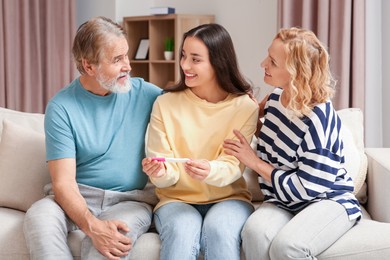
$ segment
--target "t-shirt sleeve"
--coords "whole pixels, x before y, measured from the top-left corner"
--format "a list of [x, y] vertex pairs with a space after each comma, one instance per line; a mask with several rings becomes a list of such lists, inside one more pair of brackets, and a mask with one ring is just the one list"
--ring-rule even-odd
[[[154, 104], [149, 127], [147, 149], [147, 156], [150, 157], [160, 156], [163, 157], [174, 157], [173, 150], [172, 152], [171, 147], [167, 138], [166, 132], [162, 118], [160, 107], [158, 100]], [[160, 188], [168, 187], [175, 184], [179, 179], [180, 174], [178, 167], [176, 163], [165, 163], [166, 169], [167, 174], [159, 178], [155, 178], [151, 177], [150, 179], [153, 184]]]
[[65, 158], [75, 158], [76, 154], [75, 145], [75, 141], [72, 133], [72, 129], [66, 111], [55, 103], [50, 101], [46, 109], [45, 116], [44, 124], [45, 128], [46, 148], [46, 161]]

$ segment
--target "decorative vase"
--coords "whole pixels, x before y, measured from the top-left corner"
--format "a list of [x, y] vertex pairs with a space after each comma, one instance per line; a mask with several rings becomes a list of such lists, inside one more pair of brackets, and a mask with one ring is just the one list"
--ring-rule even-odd
[[165, 60], [172, 60], [173, 58], [173, 51], [164, 51], [164, 56]]

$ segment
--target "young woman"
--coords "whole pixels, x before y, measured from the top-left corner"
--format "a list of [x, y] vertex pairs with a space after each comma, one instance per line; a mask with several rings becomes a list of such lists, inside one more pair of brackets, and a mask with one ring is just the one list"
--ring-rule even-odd
[[[149, 157], [144, 159], [142, 163], [144, 171], [155, 185], [159, 201], [155, 209], [155, 224], [162, 242], [160, 259], [197, 259], [201, 249], [205, 259], [240, 259], [241, 230], [248, 217], [253, 211], [251, 197], [242, 174], [244, 166], [233, 156], [225, 154], [222, 142], [227, 138], [234, 138], [233, 129], [240, 129], [244, 139], [249, 141], [255, 132], [259, 109], [247, 93], [251, 91], [251, 86], [244, 79], [239, 71], [232, 41], [227, 31], [219, 24], [206, 24], [195, 28], [184, 34], [180, 55], [181, 75], [181, 82], [156, 100], [152, 112], [148, 138], [147, 153]], [[191, 158], [185, 162], [161, 162], [151, 157], [176, 158]]]
[[344, 168], [343, 143], [340, 133], [341, 122], [330, 100], [334, 93], [334, 81], [330, 73], [328, 53], [316, 36], [311, 31], [295, 28], [280, 30], [268, 50], [269, 56], [260, 64], [265, 70], [265, 83], [276, 87], [269, 96], [264, 108], [264, 122], [258, 139], [257, 154], [252, 150], [247, 141], [239, 131], [234, 132], [239, 141], [230, 139], [225, 141], [224, 147], [227, 154], [236, 156], [239, 160], [259, 174], [260, 187], [265, 195], [265, 201], [249, 218], [242, 232], [243, 248], [247, 259], [313, 259], [331, 245], [354, 225], [361, 215], [361, 211], [358, 202], [352, 193], [353, 189], [353, 182]]

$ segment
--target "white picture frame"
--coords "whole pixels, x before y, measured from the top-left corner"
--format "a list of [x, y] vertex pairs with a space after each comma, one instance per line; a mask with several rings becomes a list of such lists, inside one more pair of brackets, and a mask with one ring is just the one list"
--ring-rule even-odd
[[147, 59], [148, 55], [149, 47], [149, 39], [141, 39], [139, 45], [134, 59], [137, 60], [143, 60]]

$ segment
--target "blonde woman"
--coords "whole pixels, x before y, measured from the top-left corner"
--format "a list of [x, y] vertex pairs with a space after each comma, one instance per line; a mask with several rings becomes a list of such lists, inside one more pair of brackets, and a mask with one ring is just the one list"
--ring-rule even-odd
[[353, 194], [353, 182], [344, 168], [343, 143], [340, 131], [341, 121], [332, 105], [331, 99], [334, 93], [334, 81], [329, 70], [329, 56], [325, 48], [312, 31], [297, 28], [281, 29], [268, 49], [268, 55], [261, 64], [265, 71], [264, 79], [266, 83], [275, 87], [264, 106], [264, 123], [261, 129], [258, 140], [257, 153], [253, 151], [239, 131], [233, 131], [239, 140], [226, 139], [224, 146], [226, 153], [235, 156], [246, 165], [258, 173], [261, 190], [265, 195], [265, 201], [248, 219], [242, 232], [243, 248], [247, 259], [313, 259], [331, 245], [353, 226], [362, 217], [358, 201]]

